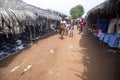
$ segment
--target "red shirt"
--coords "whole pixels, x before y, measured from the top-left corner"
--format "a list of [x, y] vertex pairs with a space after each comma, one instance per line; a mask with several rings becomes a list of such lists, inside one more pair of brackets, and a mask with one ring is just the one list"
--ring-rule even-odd
[[84, 21], [82, 20], [79, 22], [80, 26], [80, 27], [84, 27]]

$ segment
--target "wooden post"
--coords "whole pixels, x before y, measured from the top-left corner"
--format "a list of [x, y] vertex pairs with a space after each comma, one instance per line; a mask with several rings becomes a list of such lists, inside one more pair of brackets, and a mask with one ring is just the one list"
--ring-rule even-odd
[[14, 19], [12, 23], [13, 29], [13, 34], [16, 41], [16, 37], [15, 28], [15, 22]]
[[30, 42], [33, 43], [32, 40], [32, 32], [29, 24], [28, 27], [30, 34]]
[[36, 34], [35, 26], [36, 28], [35, 22], [33, 20], [34, 24], [33, 26], [34, 32], [34, 38], [36, 38], [35, 32]]
[[2, 16], [1, 15], [2, 23], [2, 27], [4, 30], [4, 20]]

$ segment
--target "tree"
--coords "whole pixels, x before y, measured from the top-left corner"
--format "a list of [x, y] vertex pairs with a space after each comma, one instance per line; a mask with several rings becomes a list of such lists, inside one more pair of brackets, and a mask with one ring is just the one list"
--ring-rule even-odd
[[72, 8], [71, 7], [70, 14], [72, 17], [72, 18], [77, 19], [77, 18], [81, 18], [84, 13], [84, 9], [82, 5], [78, 5], [76, 6]]

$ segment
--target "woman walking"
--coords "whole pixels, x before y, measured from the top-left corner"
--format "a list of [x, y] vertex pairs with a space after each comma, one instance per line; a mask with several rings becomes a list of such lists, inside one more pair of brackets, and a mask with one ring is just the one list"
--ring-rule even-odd
[[82, 20], [84, 19], [80, 20], [79, 25], [80, 23], [79, 35], [83, 30], [84, 24], [84, 20]]

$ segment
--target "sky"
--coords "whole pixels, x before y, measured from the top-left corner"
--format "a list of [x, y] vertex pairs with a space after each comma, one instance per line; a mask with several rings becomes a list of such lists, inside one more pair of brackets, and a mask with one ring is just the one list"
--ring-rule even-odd
[[82, 16], [84, 17], [90, 9], [91, 9], [101, 3], [105, 1], [106, 0], [22, 0], [25, 2], [32, 5], [45, 9], [50, 9], [58, 11], [68, 15], [70, 15], [70, 10], [73, 6], [74, 7], [79, 4], [83, 6], [85, 11], [85, 14]]

